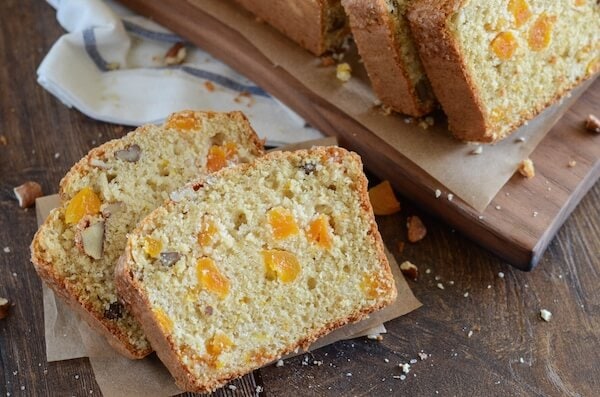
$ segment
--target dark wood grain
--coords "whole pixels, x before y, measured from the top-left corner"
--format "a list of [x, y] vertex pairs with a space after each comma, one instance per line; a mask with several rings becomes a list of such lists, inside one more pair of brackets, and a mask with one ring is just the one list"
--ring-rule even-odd
[[[216, 396], [250, 396], [259, 384], [271, 396], [369, 395], [445, 395], [568, 396], [596, 396], [600, 386], [598, 355], [600, 348], [600, 185], [595, 184], [550, 244], [537, 269], [529, 274], [515, 270], [439, 220], [425, 214], [409, 200], [401, 196], [403, 211], [397, 215], [377, 218], [384, 240], [399, 262], [410, 260], [419, 266], [423, 276], [410, 284], [424, 307], [387, 325], [389, 332], [381, 342], [365, 339], [338, 343], [308, 355], [308, 365], [302, 365], [305, 356], [287, 360], [283, 367], [269, 366], [235, 384], [238, 390], [221, 389]], [[19, 209], [11, 188], [29, 179], [39, 181], [47, 194], [56, 192], [59, 180], [75, 161], [95, 145], [124, 134], [123, 128], [90, 120], [76, 111], [68, 109], [36, 84], [35, 71], [43, 56], [62, 32], [50, 6], [30, 0], [0, 1], [0, 134], [7, 138], [8, 146], [0, 146], [0, 294], [14, 302], [9, 317], [0, 321], [0, 396], [86, 396], [100, 394], [87, 360], [83, 359], [54, 363], [46, 363], [43, 329], [41, 284], [29, 261], [29, 244], [36, 228], [35, 211]], [[420, 214], [428, 229], [428, 236], [418, 244], [406, 244], [402, 254], [397, 251], [398, 242], [406, 240], [405, 217]], [[421, 350], [432, 356], [414, 364], [406, 380], [393, 379], [401, 374], [398, 365], [416, 357]], [[555, 316], [548, 324], [539, 319], [540, 308], [548, 308]], [[480, 328], [469, 339], [467, 331]], [[445, 286], [444, 291], [436, 287], [439, 281]], [[571, 121], [577, 123], [582, 114]]]
[[[458, 198], [451, 201], [436, 199], [434, 193], [441, 185], [418, 166], [355, 120], [311, 91], [300, 81], [281, 67], [277, 67], [238, 31], [226, 25], [202, 10], [202, 1], [173, 0], [157, 2], [138, 0], [120, 0], [142, 14], [147, 15], [203, 48], [243, 73], [281, 100], [326, 134], [336, 136], [347, 147], [359, 153], [368, 167], [425, 208], [512, 264], [524, 270], [532, 270], [560, 226], [590, 187], [600, 176], [600, 141], [582, 133], [581, 118], [576, 123], [562, 119], [538, 147], [533, 155], [539, 177], [533, 182], [515, 178], [498, 194], [494, 202], [482, 215]], [[597, 82], [574, 107], [570, 114], [574, 118], [595, 110], [594, 104], [600, 102], [600, 81]], [[577, 171], [567, 168], [568, 159], [576, 159], [579, 163]], [[533, 211], [540, 213], [534, 220]], [[250, 21], [254, 22], [254, 17], [247, 14]], [[272, 35], [281, 35], [273, 29]], [[542, 180], [552, 182], [547, 185]], [[564, 162], [556, 161], [566, 158]], [[501, 211], [495, 209], [500, 205]]]

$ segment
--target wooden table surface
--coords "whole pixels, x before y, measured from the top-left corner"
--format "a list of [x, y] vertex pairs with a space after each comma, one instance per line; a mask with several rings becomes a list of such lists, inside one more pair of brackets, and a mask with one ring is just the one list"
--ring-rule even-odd
[[[425, 306], [386, 325], [389, 332], [382, 341], [362, 339], [338, 343], [310, 354], [287, 360], [283, 367], [270, 366], [255, 372], [250, 380], [263, 388], [266, 395], [412, 395], [595, 396], [600, 392], [600, 186], [596, 184], [562, 228], [534, 272], [526, 273], [515, 270], [418, 208], [418, 204], [401, 198], [403, 208], [400, 214], [377, 218], [383, 237], [399, 262], [409, 260], [419, 266], [422, 276], [410, 286]], [[50, 6], [29, 0], [5, 0], [0, 3], [0, 136], [7, 138], [5, 147], [0, 137], [0, 297], [7, 297], [13, 304], [9, 316], [0, 321], [0, 396], [40, 396], [101, 395], [87, 359], [46, 363], [41, 283], [29, 261], [29, 244], [36, 229], [35, 211], [19, 209], [11, 189], [27, 180], [39, 181], [46, 194], [55, 193], [60, 179], [70, 167], [92, 147], [105, 141], [123, 135], [123, 128], [91, 120], [75, 110], [68, 109], [36, 83], [36, 68], [55, 40], [63, 33]], [[402, 253], [397, 250], [398, 242], [406, 240], [406, 216], [420, 214], [428, 229], [427, 237], [419, 243], [406, 245]], [[393, 378], [403, 374], [398, 364], [417, 359], [404, 380]], [[224, 388], [217, 395], [252, 395], [247, 386], [234, 391]], [[541, 321], [539, 312], [543, 307], [554, 313], [551, 322]], [[419, 352], [429, 354], [425, 361], [419, 359]]]

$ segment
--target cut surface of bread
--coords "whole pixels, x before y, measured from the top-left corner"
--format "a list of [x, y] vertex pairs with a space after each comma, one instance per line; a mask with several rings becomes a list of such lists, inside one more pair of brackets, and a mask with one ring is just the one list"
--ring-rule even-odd
[[470, 0], [416, 0], [409, 11], [409, 20], [423, 63], [436, 95], [449, 119], [449, 127], [458, 138], [469, 141], [493, 142], [501, 139], [564, 95], [577, 84], [595, 74], [600, 66], [600, 4], [595, 0]]
[[433, 110], [435, 102], [428, 80], [425, 74], [412, 37], [406, 17], [407, 8], [412, 0], [375, 0], [371, 1], [357, 0], [342, 0], [343, 5], [349, 17], [352, 33], [376, 94], [383, 104], [390, 106], [394, 111], [417, 117], [421, 116]]
[[120, 139], [113, 140], [93, 149], [71, 169], [61, 182], [60, 194], [62, 205], [52, 211], [32, 241], [32, 261], [41, 277], [56, 293], [66, 299], [95, 328], [101, 331], [120, 353], [131, 358], [140, 358], [150, 353], [151, 348], [139, 324], [118, 299], [114, 282], [114, 269], [127, 241], [126, 234], [133, 230], [139, 220], [167, 199], [170, 192], [205, 174], [235, 163], [249, 161], [262, 154], [262, 145], [244, 116], [240, 112], [222, 113], [184, 111], [172, 114], [163, 126], [146, 125]]
[[315, 55], [320, 55], [341, 45], [349, 32], [347, 17], [339, 0], [290, 0], [282, 1], [260, 0], [235, 0], [241, 5], [256, 16], [266, 22]]
[[[119, 293], [141, 323], [158, 355], [184, 390], [202, 392], [213, 390], [231, 380], [299, 348], [305, 348], [317, 338], [346, 323], [355, 321], [395, 300], [397, 292], [368, 199], [366, 181], [359, 156], [339, 148], [327, 147], [303, 151], [270, 153], [252, 163], [221, 171], [177, 192], [170, 201], [145, 218], [130, 236], [125, 253], [116, 269], [116, 280]], [[158, 260], [149, 255], [147, 247], [160, 244], [169, 261]]]

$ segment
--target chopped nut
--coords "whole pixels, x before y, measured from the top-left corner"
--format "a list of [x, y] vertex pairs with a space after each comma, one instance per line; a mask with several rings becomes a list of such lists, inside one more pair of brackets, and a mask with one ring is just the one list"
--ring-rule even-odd
[[205, 87], [207, 91], [211, 92], [215, 91], [215, 85], [210, 81], [205, 81], [204, 83], [204, 87]]
[[139, 145], [133, 144], [124, 149], [115, 152], [115, 158], [128, 162], [136, 162], [140, 159], [141, 155], [141, 149]]
[[535, 170], [533, 162], [529, 159], [526, 159], [521, 162], [518, 172], [522, 175], [528, 179], [534, 178], [535, 174]]
[[349, 64], [347, 63], [342, 63], [337, 65], [336, 72], [336, 76], [340, 81], [345, 82], [349, 81], [351, 77], [352, 70]]
[[28, 181], [23, 184], [19, 186], [14, 188], [13, 191], [18, 200], [20, 208], [26, 208], [30, 207], [35, 204], [35, 200], [43, 195], [41, 186], [36, 182]]
[[105, 310], [104, 315], [104, 317], [111, 320], [115, 320], [121, 318], [123, 315], [124, 306], [118, 301], [114, 302], [110, 303], [109, 308]]
[[414, 216], [407, 218], [408, 239], [412, 244], [421, 240], [425, 237], [427, 232], [426, 228], [418, 216]]
[[173, 265], [181, 259], [181, 255], [177, 252], [161, 252], [160, 254], [160, 258], [161, 264], [167, 267], [173, 266]]
[[404, 261], [400, 266], [400, 269], [404, 275], [412, 279], [412, 280], [416, 280], [418, 276], [418, 267], [412, 263], [408, 261]]
[[5, 318], [7, 317], [9, 312], [10, 303], [7, 298], [0, 297], [0, 320]]
[[333, 57], [329, 56], [324, 56], [320, 58], [320, 66], [323, 67], [328, 67], [333, 66], [336, 64], [336, 60]]
[[586, 120], [586, 123], [585, 123], [587, 130], [592, 131], [590, 132], [600, 133], [600, 119], [599, 119], [594, 115], [590, 114]]
[[552, 317], [552, 313], [549, 311], [545, 309], [541, 309], [543, 310], [540, 310], [540, 316], [544, 321], [548, 322], [550, 321]]
[[[101, 259], [103, 255], [104, 237], [105, 229], [103, 220], [95, 223], [90, 224], [89, 220], [84, 219], [78, 226], [79, 235], [76, 242], [80, 241], [80, 245], [78, 244], [85, 254], [95, 259]], [[80, 227], [83, 224], [87, 224], [87, 226]]]
[[164, 61], [166, 65], [177, 65], [183, 63], [187, 55], [186, 49], [182, 42], [177, 42], [168, 50], [164, 57]]

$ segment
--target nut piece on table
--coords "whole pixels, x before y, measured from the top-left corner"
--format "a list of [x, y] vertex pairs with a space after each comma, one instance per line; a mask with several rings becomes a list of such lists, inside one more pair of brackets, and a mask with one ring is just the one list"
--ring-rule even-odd
[[417, 279], [419, 274], [418, 267], [412, 263], [408, 261], [404, 261], [400, 266], [400, 269], [404, 275], [408, 277], [413, 280]]
[[186, 49], [182, 42], [177, 42], [169, 49], [165, 55], [164, 61], [166, 65], [177, 65], [183, 63], [187, 55]]
[[591, 114], [590, 114], [586, 120], [585, 126], [589, 131], [597, 133], [600, 133], [600, 119], [599, 119], [595, 116]]
[[412, 216], [407, 219], [408, 239], [411, 243], [418, 242], [424, 238], [427, 234], [427, 230], [425, 226], [422, 222], [418, 216]]
[[5, 318], [7, 317], [9, 312], [10, 303], [7, 298], [0, 297], [0, 320]]
[[535, 174], [535, 170], [534, 165], [532, 160], [528, 159], [522, 161], [518, 170], [521, 175], [528, 179], [534, 178]]
[[41, 186], [37, 182], [29, 181], [13, 189], [15, 195], [18, 200], [20, 208], [26, 208], [30, 207], [35, 204], [35, 200], [43, 195]]

